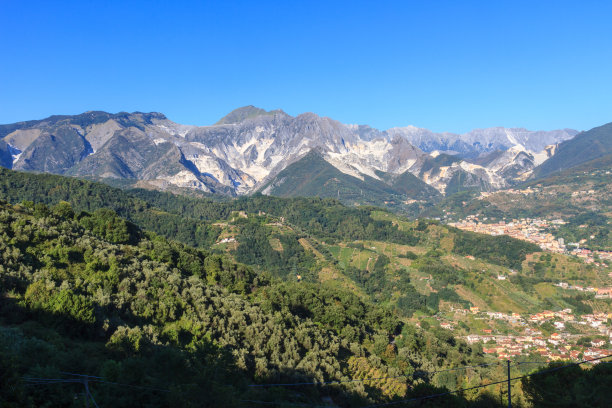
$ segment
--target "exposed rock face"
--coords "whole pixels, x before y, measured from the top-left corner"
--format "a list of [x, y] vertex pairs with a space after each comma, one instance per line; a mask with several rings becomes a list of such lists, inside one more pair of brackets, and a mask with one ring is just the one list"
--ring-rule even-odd
[[[342, 173], [364, 182], [377, 184], [376, 191], [385, 191], [387, 185], [400, 195], [415, 191], [420, 184], [406, 175], [411, 174], [442, 193], [468, 188], [491, 190], [504, 187], [524, 177], [554, 151], [545, 147], [574, 136], [575, 131], [530, 132], [519, 129], [492, 128], [473, 131], [465, 135], [439, 134], [412, 127], [382, 131], [361, 125], [346, 125], [332, 119], [308, 113], [293, 117], [280, 110], [267, 112], [252, 105], [233, 111], [213, 126], [198, 127], [177, 124], [158, 113], [121, 113], [89, 112], [74, 116], [55, 116], [39, 121], [32, 121], [0, 126], [0, 165], [17, 169], [102, 178], [141, 180], [159, 188], [175, 186], [233, 195], [245, 194], [278, 184], [273, 181], [285, 169], [313, 152]], [[438, 151], [460, 152], [465, 157], [478, 157], [467, 162], [460, 156], [449, 156]], [[308, 172], [309, 168], [302, 162], [299, 171]], [[322, 168], [320, 161], [310, 160], [317, 165]]]
[[35, 171], [62, 174], [85, 158], [92, 152], [90, 143], [83, 136], [78, 128], [62, 123], [44, 130], [40, 135], [27, 146], [12, 168], [19, 170]]

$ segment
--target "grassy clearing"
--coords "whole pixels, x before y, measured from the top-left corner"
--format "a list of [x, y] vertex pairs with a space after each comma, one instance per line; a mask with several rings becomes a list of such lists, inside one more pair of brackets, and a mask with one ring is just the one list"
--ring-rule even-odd
[[344, 267], [350, 265], [354, 250], [353, 248], [342, 247], [339, 254], [337, 258], [341, 266]]
[[316, 258], [320, 261], [325, 261], [325, 257], [317, 250], [316, 250], [308, 240], [304, 238], [300, 238], [298, 241], [306, 251], [308, 251], [314, 254]]
[[278, 238], [276, 238], [270, 237], [268, 240], [270, 244], [271, 247], [275, 250], [281, 252], [283, 251], [283, 247], [282, 244]]
[[341, 250], [341, 247], [337, 246], [327, 246], [328, 251], [335, 257], [333, 258], [339, 259], [339, 255]]

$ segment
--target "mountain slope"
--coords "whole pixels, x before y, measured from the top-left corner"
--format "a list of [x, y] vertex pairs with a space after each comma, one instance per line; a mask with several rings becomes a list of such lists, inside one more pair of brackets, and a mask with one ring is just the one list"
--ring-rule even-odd
[[384, 205], [386, 201], [400, 200], [402, 193], [381, 181], [365, 175], [363, 180], [344, 173], [330, 164], [316, 151], [311, 151], [302, 158], [281, 171], [274, 180], [262, 188], [263, 193], [282, 197], [315, 196], [336, 198], [348, 203], [362, 203], [374, 205]]
[[412, 199], [421, 200], [429, 200], [434, 199], [440, 195], [438, 191], [424, 182], [416, 176], [408, 171], [407, 171], [398, 175], [391, 175], [388, 173], [377, 173], [380, 177], [388, 182], [394, 190]]
[[85, 138], [74, 128], [67, 124], [60, 124], [42, 132], [34, 141], [26, 147], [13, 168], [20, 170], [46, 172], [62, 174], [77, 164], [92, 151], [91, 146]]
[[[247, 383], [279, 381], [341, 380], [345, 376], [356, 377], [360, 374], [355, 359], [370, 352], [358, 344], [375, 335], [396, 330], [399, 322], [381, 309], [358, 300], [355, 296], [338, 290], [300, 286], [294, 289], [316, 300], [320, 310], [300, 304], [302, 316], [276, 304], [278, 298], [262, 293], [261, 300], [245, 296], [253, 291], [271, 293], [282, 289], [245, 267], [223, 257], [194, 249], [147, 234], [105, 210], [77, 217], [65, 203], [50, 209], [43, 205], [15, 207], [0, 203], [2, 218], [0, 247], [6, 256], [0, 274], [0, 366], [4, 371], [18, 374], [16, 381], [0, 389], [0, 395], [12, 394], [17, 406], [70, 406], [75, 404], [73, 394], [59, 387], [51, 387], [43, 393], [23, 392], [26, 377], [62, 376], [64, 371], [93, 374], [110, 382], [134, 384], [138, 390], [90, 385], [99, 392], [95, 398], [107, 406], [242, 406], [236, 397], [255, 396], [273, 398], [274, 393], [249, 389]], [[325, 323], [322, 312], [340, 315], [357, 343], [349, 350], [349, 341]], [[407, 388], [403, 382], [386, 381], [374, 386], [387, 394], [376, 399], [383, 402], [393, 395], [405, 395]], [[368, 395], [349, 385], [333, 395], [341, 401], [350, 397], [368, 401]], [[301, 396], [285, 395], [284, 401], [319, 402], [321, 397], [314, 391]], [[36, 237], [26, 240], [9, 240], [9, 236], [22, 236], [34, 227]], [[386, 377], [397, 374], [385, 365], [378, 365], [378, 373]], [[377, 319], [392, 323], [384, 328]]]
[[561, 171], [612, 153], [612, 122], [579, 134], [575, 138], [562, 143], [558, 146], [556, 154], [550, 159], [543, 163], [534, 170], [534, 177], [540, 178], [548, 176], [555, 172]]

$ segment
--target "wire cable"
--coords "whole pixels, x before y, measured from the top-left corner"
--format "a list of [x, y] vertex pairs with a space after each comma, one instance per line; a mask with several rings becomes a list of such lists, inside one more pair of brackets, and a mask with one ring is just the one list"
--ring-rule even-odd
[[60, 373], [62, 374], [74, 376], [91, 378], [104, 379], [104, 377], [93, 376], [91, 375], [78, 374], [69, 372], [65, 372], [61, 371]]
[[145, 389], [163, 392], [171, 392], [171, 390], [148, 386], [143, 386], [127, 384], [102, 380], [90, 380], [91, 382], [95, 382], [109, 384], [121, 386], [134, 388], [141, 389]]
[[271, 401], [251, 400], [240, 400], [240, 402], [248, 402], [257, 404], [270, 405], [283, 405], [298, 406], [302, 406], [318, 408], [328, 408], [331, 406], [329, 405], [315, 405], [303, 403], [278, 402]]
[[[81, 377], [86, 377], [91, 382], [105, 383], [110, 384], [128, 387], [154, 390], [164, 392], [172, 392], [169, 390], [150, 386], [146, 386], [134, 385], [122, 383], [108, 381], [104, 379], [104, 377], [93, 376], [66, 372], [62, 372], [63, 374]], [[83, 380], [78, 380], [81, 381]]]
[[[23, 377], [21, 378], [27, 381], [63, 381], [72, 380], [73, 379], [59, 378], [50, 378], [32, 377]], [[76, 381], [83, 381], [81, 380], [74, 379], [75, 382]]]
[[[591, 359], [587, 359], [577, 362], [529, 374], [481, 385], [419, 397], [379, 404], [370, 405], [363, 408], [374, 408], [401, 404], [435, 398], [504, 383], [544, 374], [560, 370], [565, 368], [602, 360], [606, 358], [612, 357], [612, 354]], [[81, 377], [85, 379], [72, 379], [29, 377], [22, 377], [30, 386], [67, 383], [82, 383], [85, 381], [110, 384], [142, 389], [149, 389], [164, 392], [170, 392], [170, 390], [146, 386], [141, 386], [108, 381], [104, 380], [103, 377], [90, 376], [81, 374], [62, 372], [63, 374]], [[406, 377], [406, 374], [401, 376], [373, 378], [371, 379], [363, 379], [340, 381], [301, 383], [271, 384], [259, 384], [249, 385], [249, 387], [280, 386], [313, 385], [319, 385], [387, 379]], [[495, 365], [501, 362], [459, 367], [426, 373], [433, 374], [441, 372]], [[255, 400], [239, 400], [242, 402], [247, 402], [270, 405], [275, 404], [280, 404], [278, 402]], [[319, 407], [326, 407], [326, 406], [296, 403], [280, 403], [285, 405]], [[546, 364], [549, 362], [516, 362], [513, 366], [524, 364]], [[97, 408], [99, 408], [93, 396], [88, 392], [89, 397]]]
[[576, 366], [590, 362], [600, 360], [605, 358], [612, 357], [612, 354], [605, 356], [582, 361], [561, 366], [550, 369], [512, 378], [483, 385], [459, 389], [457, 390], [420, 397], [386, 403], [371, 405], [362, 408], [374, 408], [395, 405], [411, 402], [425, 400], [453, 394], [461, 392], [490, 386], [504, 383], [529, 377], [548, 373], [572, 366]]
[[[285, 386], [293, 386], [316, 385], [325, 385], [347, 383], [371, 381], [400, 378], [410, 376], [406, 374], [401, 374], [403, 375], [382, 377], [358, 379], [346, 380], [338, 380], [315, 382], [286, 383], [253, 384], [248, 387], [262, 387]], [[433, 371], [420, 371], [432, 375], [443, 372], [455, 371], [472, 368], [482, 367], [501, 364], [499, 361], [494, 363], [490, 363], [470, 366], [465, 366]]]
[[101, 377], [91, 376], [79, 374], [72, 374], [72, 373], [68, 375], [73, 375], [85, 378], [74, 379], [66, 378], [67, 379], [55, 378], [24, 377], [22, 377], [28, 384], [25, 385], [40, 385], [64, 383], [83, 383], [84, 379], [90, 382], [99, 383], [109, 384], [140, 389], [145, 389], [158, 391], [163, 392], [172, 392], [168, 389], [164, 389], [155, 387], [128, 384], [116, 382], [106, 381]]
[[100, 408], [99, 407], [95, 400], [93, 396], [89, 391], [88, 389], [88, 394], [91, 400], [95, 406], [96, 408]]

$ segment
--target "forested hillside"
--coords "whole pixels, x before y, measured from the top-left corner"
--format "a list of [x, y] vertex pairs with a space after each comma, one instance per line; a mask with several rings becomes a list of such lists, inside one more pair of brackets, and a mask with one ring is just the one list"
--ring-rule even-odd
[[[146, 229], [187, 244], [226, 254], [235, 260], [252, 266], [258, 270], [285, 280], [295, 280], [298, 274], [303, 281], [318, 282], [327, 271], [345, 281], [341, 286], [354, 291], [356, 284], [374, 299], [390, 301], [390, 307], [400, 306], [408, 314], [426, 304], [433, 305], [424, 309], [437, 311], [438, 297], [461, 300], [448, 285], [465, 283], [466, 271], [439, 257], [444, 253], [476, 257], [501, 267], [520, 269], [528, 254], [539, 250], [537, 246], [505, 237], [478, 235], [446, 227], [432, 221], [405, 222], [374, 207], [347, 207], [333, 199], [307, 198], [280, 198], [261, 195], [221, 202], [147, 190], [121, 190], [97, 183], [50, 175], [36, 175], [3, 170], [3, 179], [0, 183], [0, 196], [14, 203], [29, 200], [54, 205], [63, 201], [69, 202], [76, 211], [95, 211], [102, 208], [110, 208], [122, 216]], [[415, 266], [420, 272], [435, 277], [435, 290], [423, 295], [432, 297], [428, 303], [418, 295], [410, 281], [409, 264], [399, 265], [394, 256], [363, 248], [363, 241], [383, 242], [401, 247], [418, 247], [424, 252]], [[371, 265], [343, 261], [339, 254], [346, 245], [357, 245], [353, 252], [373, 259]], [[390, 294], [399, 290], [409, 293], [399, 297]], [[390, 255], [394, 262], [384, 261]]]
[[[93, 390], [97, 403], [109, 406], [198, 406], [239, 405], [239, 399], [251, 394], [286, 400], [317, 401], [319, 391], [277, 396], [267, 390], [250, 391], [249, 384], [260, 382], [304, 382], [407, 375], [405, 379], [373, 381], [369, 386], [380, 391], [370, 394], [361, 384], [325, 389], [340, 401], [380, 401], [404, 394], [415, 370], [449, 364], [444, 356], [455, 349], [456, 363], [482, 362], [480, 354], [455, 341], [415, 332], [381, 308], [362, 302], [350, 293], [315, 285], [278, 284], [222, 257], [174, 243], [142, 231], [106, 210], [77, 214], [65, 203], [50, 208], [42, 204], [1, 205], [0, 216], [2, 264], [0, 274], [2, 293], [0, 349], [4, 384], [2, 395], [3, 406], [71, 406], [73, 398], [67, 385], [36, 390], [26, 388], [21, 376], [56, 377], [63, 371], [98, 375], [109, 381], [169, 390], [163, 393], [144, 387], [141, 392], [120, 392], [106, 383]], [[392, 337], [408, 329], [414, 335], [391, 346]]]
[[[253, 400], [281, 406], [296, 404], [322, 405], [331, 401], [338, 406], [363, 406], [386, 403], [504, 379], [505, 368], [484, 353], [481, 344], [468, 345], [459, 335], [481, 326], [474, 320], [466, 320], [456, 333], [441, 328], [434, 318], [451, 305], [459, 308], [487, 304], [492, 310], [510, 308], [541, 309], [549, 301], [529, 291], [530, 279], [537, 283], [551, 278], [539, 275], [537, 247], [517, 240], [467, 233], [426, 220], [410, 221], [372, 207], [349, 208], [332, 199], [306, 198], [285, 199], [261, 196], [222, 202], [144, 190], [121, 190], [95, 183], [56, 176], [28, 174], [2, 170], [0, 182], [0, 208], [0, 406], [83, 406], [82, 383], [32, 384], [40, 379], [67, 379], [72, 372], [101, 378], [89, 386], [98, 406], [253, 406]], [[499, 387], [438, 399], [433, 406], [496, 406], [502, 395]], [[522, 272], [500, 287], [492, 278], [512, 268]], [[519, 382], [514, 383], [515, 402], [527, 403], [532, 394], [524, 394]], [[581, 299], [554, 298], [553, 303], [581, 305]], [[598, 279], [576, 265], [567, 273], [580, 273], [582, 278]], [[284, 387], [259, 384], [315, 383], [319, 384]]]
[[[69, 202], [76, 210], [91, 211], [102, 208], [110, 208], [123, 217], [136, 223], [144, 228], [190, 245], [207, 247], [218, 237], [219, 231], [210, 221], [227, 220], [234, 211], [242, 211], [248, 214], [268, 214], [282, 218], [288, 223], [316, 237], [330, 241], [371, 239], [413, 245], [424, 239], [417, 229], [403, 231], [390, 221], [372, 219], [371, 214], [380, 210], [374, 207], [347, 207], [334, 199], [308, 198], [282, 198], [260, 195], [228, 201], [217, 201], [210, 199], [188, 197], [150, 190], [123, 190], [98, 183], [52, 175], [37, 175], [0, 169], [0, 197], [14, 203], [26, 200], [54, 204], [64, 201]], [[495, 263], [511, 266], [523, 260], [526, 252], [537, 251], [537, 247], [514, 240], [499, 245], [505, 238], [480, 236], [477, 246], [460, 245], [460, 253], [489, 256], [496, 259]], [[457, 230], [453, 232], [463, 242], [472, 239], [470, 234]], [[486, 251], [481, 248], [494, 245], [496, 251]]]

